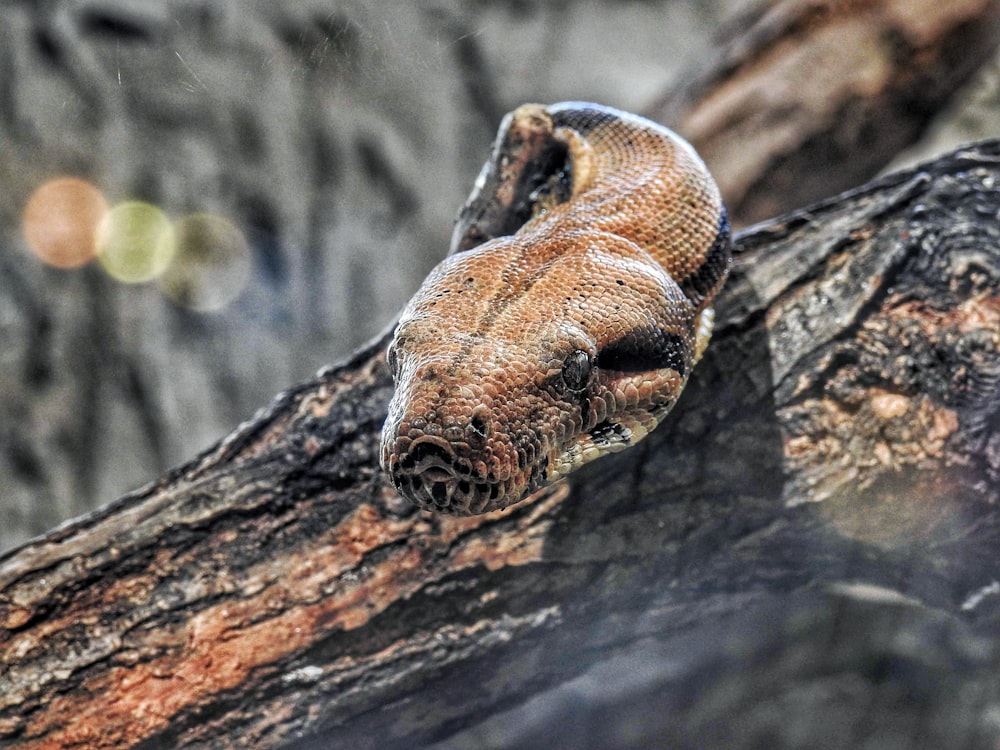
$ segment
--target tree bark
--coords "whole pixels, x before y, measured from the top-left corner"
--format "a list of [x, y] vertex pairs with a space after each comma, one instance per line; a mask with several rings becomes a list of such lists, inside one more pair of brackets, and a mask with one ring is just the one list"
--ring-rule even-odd
[[[469, 519], [416, 512], [385, 485], [377, 465], [378, 436], [391, 390], [381, 339], [289, 392], [212, 449], [145, 488], [0, 558], [0, 741], [20, 747], [411, 747], [465, 732], [465, 740], [505, 737], [518, 747], [539, 746], [575, 731], [559, 710], [579, 705], [605, 719], [576, 745], [598, 747], [617, 726], [621, 748], [658, 738], [682, 746], [711, 738], [750, 748], [755, 738], [829, 740], [831, 716], [851, 741], [914, 719], [934, 737], [999, 738], [987, 700], [997, 692], [997, 629], [1000, 449], [1000, 189], [1000, 142], [987, 142], [745, 232], [737, 238], [737, 266], [718, 303], [716, 336], [673, 415], [642, 445], [586, 467], [561, 484], [505, 511]], [[982, 710], [951, 711], [932, 727], [927, 704], [943, 712], [970, 691], [983, 698]], [[897, 699], [893, 686], [926, 702]]]
[[918, 140], [932, 119], [995, 51], [1000, 40], [1000, 3], [995, 0], [954, 0], [947, 2], [903, 0], [771, 0], [748, 4], [721, 32], [688, 76], [646, 114], [675, 128], [693, 143], [718, 180], [731, 215], [738, 224], [759, 221], [850, 188], [872, 178], [904, 149]]
[[[770, 1], [728, 24], [718, 45], [695, 44], [726, 3], [643, 2], [615, 3], [581, 0], [541, 4], [531, 13], [512, 12], [513, 3], [435, 2], [433, 10], [416, 3], [303, 0], [291, 4], [158, 0], [139, 10], [134, 0], [0, 4], [0, 186], [0, 299], [4, 386], [0, 391], [0, 549], [7, 549], [150, 478], [216, 440], [284, 384], [296, 382], [381, 329], [442, 250], [451, 216], [467, 193], [501, 113], [529, 100], [549, 102], [579, 96], [630, 110], [642, 109], [666, 79], [684, 80], [669, 119], [700, 147], [726, 191], [733, 218], [770, 216], [871, 178], [901, 146], [910, 144], [996, 44], [995, 0]], [[95, 267], [69, 273], [47, 270], [31, 256], [19, 232], [20, 212], [34, 189], [51, 176], [69, 173], [94, 180], [112, 203], [129, 197], [152, 201], [175, 220], [193, 211], [223, 215], [244, 231], [256, 262], [247, 289], [226, 309], [207, 316], [179, 309], [153, 286], [121, 286]], [[674, 65], [683, 56], [712, 69], [681, 75]]]

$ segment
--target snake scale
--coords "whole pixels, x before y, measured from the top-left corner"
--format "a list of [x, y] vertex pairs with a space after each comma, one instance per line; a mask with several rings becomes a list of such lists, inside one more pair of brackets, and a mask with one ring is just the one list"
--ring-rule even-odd
[[729, 224], [717, 187], [693, 148], [670, 130], [638, 116], [594, 104], [569, 102], [549, 106], [525, 105], [505, 116], [492, 151], [456, 224], [450, 254], [430, 273], [399, 319], [386, 356], [396, 386], [382, 434], [380, 463], [397, 491], [423, 508], [459, 514], [476, 514], [505, 507], [596, 458], [632, 446], [655, 428], [675, 403], [712, 333], [712, 302], [732, 263]]

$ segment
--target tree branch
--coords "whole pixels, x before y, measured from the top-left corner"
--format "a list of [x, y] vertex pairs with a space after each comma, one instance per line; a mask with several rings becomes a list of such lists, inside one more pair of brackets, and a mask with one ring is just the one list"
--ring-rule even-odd
[[[688, 659], [676, 677], [652, 692], [679, 710], [691, 675], [715, 676], [715, 689], [769, 652], [776, 672], [789, 668], [772, 628], [829, 636], [829, 629], [794, 628], [782, 615], [816, 611], [807, 592], [842, 581], [884, 587], [942, 612], [940, 633], [987, 609], [969, 601], [999, 578], [997, 505], [1000, 468], [1000, 224], [1000, 142], [989, 141], [739, 235], [737, 266], [718, 304], [716, 337], [674, 412], [650, 439], [629, 451], [588, 466], [561, 485], [506, 511], [470, 519], [416, 512], [382, 482], [375, 451], [391, 388], [380, 340], [290, 392], [211, 450], [145, 488], [0, 558], [0, 739], [23, 748], [206, 745], [261, 748], [305, 741], [360, 747], [412, 746], [471, 728], [622, 653], [634, 659], [650, 644]], [[725, 657], [714, 640], [729, 621], [770, 628], [742, 632], [742, 651]], [[635, 686], [603, 697], [624, 711]], [[654, 735], [662, 713], [650, 710], [645, 726]], [[744, 708], [765, 699], [748, 691]]]
[[886, 0], [844, 3], [839, 0], [771, 0], [751, 3], [719, 35], [694, 68], [646, 114], [677, 129], [696, 147], [717, 179], [730, 212], [737, 224], [762, 220], [853, 187], [873, 177], [905, 148], [917, 141], [932, 120], [995, 51], [1000, 40], [1000, 3], [996, 0], [955, 0], [945, 3], [916, 3], [911, 0]]

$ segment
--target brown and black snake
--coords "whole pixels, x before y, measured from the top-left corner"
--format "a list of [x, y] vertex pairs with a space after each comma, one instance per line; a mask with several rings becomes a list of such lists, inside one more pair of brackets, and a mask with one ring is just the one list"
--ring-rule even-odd
[[723, 283], [731, 262], [730, 229], [717, 187], [693, 148], [670, 130], [640, 117], [594, 104], [571, 102], [546, 106], [526, 104], [504, 118], [494, 148], [457, 223], [451, 254], [432, 271], [401, 315], [386, 356], [396, 385], [382, 434], [381, 465], [398, 491], [422, 507], [451, 513], [472, 514], [503, 508], [596, 458], [632, 446], [654, 429], [676, 402], [712, 333], [712, 300]]

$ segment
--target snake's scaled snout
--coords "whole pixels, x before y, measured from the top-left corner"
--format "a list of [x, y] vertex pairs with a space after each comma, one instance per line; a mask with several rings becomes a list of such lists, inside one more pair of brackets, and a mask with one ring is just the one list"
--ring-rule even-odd
[[398, 437], [383, 448], [383, 454], [389, 478], [397, 490], [423, 508], [457, 514], [470, 514], [484, 512], [504, 490], [503, 483], [476, 471], [471, 460], [464, 455], [464, 446], [453, 444], [441, 436], [426, 434], [414, 439]]

